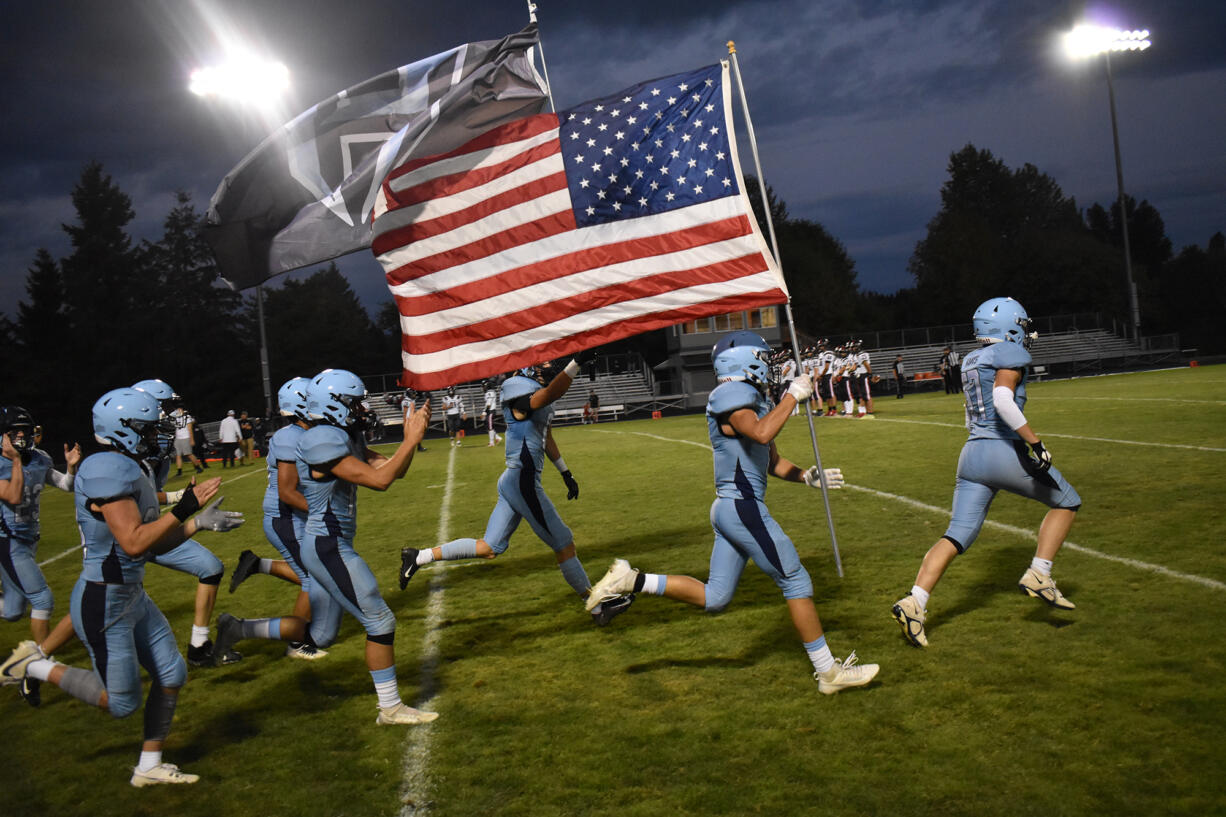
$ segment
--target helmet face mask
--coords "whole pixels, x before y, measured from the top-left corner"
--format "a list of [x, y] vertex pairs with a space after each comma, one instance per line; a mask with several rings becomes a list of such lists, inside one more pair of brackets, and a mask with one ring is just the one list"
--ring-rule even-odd
[[34, 448], [36, 443], [36, 436], [41, 436], [41, 430], [35, 423], [30, 413], [20, 406], [8, 406], [0, 410], [0, 433], [7, 433], [15, 450], [24, 454]]
[[1037, 336], [1037, 332], [1029, 332], [1032, 322], [1022, 305], [1010, 297], [997, 297], [983, 302], [975, 311], [972, 318], [973, 335], [980, 343], [987, 344], [1002, 342], [1017, 343], [1028, 349]]

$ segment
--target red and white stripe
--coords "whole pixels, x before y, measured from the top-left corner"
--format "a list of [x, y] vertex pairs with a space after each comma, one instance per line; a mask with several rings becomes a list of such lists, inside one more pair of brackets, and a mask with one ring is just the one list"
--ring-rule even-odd
[[537, 115], [504, 125], [450, 153], [406, 163], [386, 179], [375, 206], [373, 251], [383, 267], [401, 315], [404, 384], [425, 390], [485, 377], [686, 320], [785, 302], [786, 289], [753, 219], [743, 193], [663, 213], [581, 228], [576, 226], [564, 170], [556, 115]]

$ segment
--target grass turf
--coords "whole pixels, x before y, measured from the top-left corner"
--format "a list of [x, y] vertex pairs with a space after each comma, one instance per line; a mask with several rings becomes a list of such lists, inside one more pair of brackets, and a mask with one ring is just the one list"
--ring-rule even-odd
[[[1205, 814], [1226, 812], [1225, 691], [1220, 679], [1226, 648], [1210, 612], [1226, 598], [1222, 491], [1226, 475], [1226, 366], [1032, 384], [1028, 416], [1085, 502], [1076, 522], [1054, 573], [1078, 610], [1058, 613], [1016, 591], [1033, 549], [1033, 537], [991, 526], [951, 568], [929, 602], [929, 650], [906, 646], [888, 609], [910, 587], [921, 556], [944, 530], [962, 432], [960, 399], [935, 394], [879, 399], [877, 420], [816, 419], [824, 465], [843, 467], [850, 488], [830, 495], [846, 576], [836, 577], [820, 497], [803, 486], [771, 481], [767, 504], [801, 550], [832, 649], [883, 665], [872, 687], [820, 696], [773, 582], [750, 566], [728, 611], [713, 616], [666, 599], [645, 596], [607, 628], [595, 628], [556, 569], [552, 554], [524, 525], [500, 559], [427, 566], [402, 594], [394, 584], [400, 546], [482, 534], [503, 456], [477, 436], [453, 453], [438, 440], [386, 494], [362, 491], [358, 541], [396, 615], [401, 690], [409, 703], [428, 693], [442, 717], [430, 727], [378, 727], [360, 628], [348, 617], [327, 658], [310, 664], [285, 658], [278, 642], [244, 641], [239, 665], [190, 671], [165, 758], [203, 777], [195, 786], [134, 790], [126, 784], [142, 733], [139, 716], [117, 721], [44, 684], [42, 708], [30, 709], [9, 687], [0, 691], [0, 714], [8, 740], [0, 814], [258, 814], [361, 815], [425, 812], [441, 815], [712, 814], [1139, 814]], [[706, 576], [710, 544], [711, 463], [702, 416], [557, 429], [555, 434], [583, 492], [569, 503], [557, 474], [544, 475], [594, 582], [615, 556], [649, 571]], [[231, 567], [244, 547], [273, 556], [259, 528], [262, 469], [224, 470], [226, 506], [246, 511], [250, 522], [234, 533], [199, 537]], [[263, 617], [289, 613], [295, 589], [270, 577], [257, 575], [230, 596], [224, 580], [216, 611]], [[186, 645], [195, 579], [150, 565], [145, 584]], [[43, 560], [65, 552], [76, 539], [68, 496], [50, 489], [43, 494]], [[1033, 532], [1044, 512], [1037, 504], [1002, 494], [988, 519]], [[76, 553], [43, 566], [62, 613], [79, 567]], [[795, 417], [777, 441], [782, 454], [805, 464], [813, 459], [805, 422]], [[25, 620], [0, 624], [3, 649], [29, 636]], [[75, 642], [56, 657], [82, 667], [89, 659]], [[422, 671], [426, 637], [437, 643], [437, 659]], [[1142, 562], [1194, 578], [1154, 574]], [[449, 514], [439, 517], [450, 484]]]

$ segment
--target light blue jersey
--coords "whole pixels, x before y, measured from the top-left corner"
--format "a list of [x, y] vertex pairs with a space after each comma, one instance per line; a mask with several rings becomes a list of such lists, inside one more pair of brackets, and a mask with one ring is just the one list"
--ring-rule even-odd
[[281, 502], [279, 498], [278, 467], [280, 462], [297, 463], [297, 448], [301, 438], [306, 430], [295, 422], [275, 432], [268, 443], [267, 462], [267, 485], [262, 508], [265, 514], [284, 517], [292, 516], [301, 517], [305, 522], [305, 514]]
[[713, 462], [717, 497], [736, 499], [763, 499], [766, 491], [767, 472], [769, 465], [769, 446], [738, 436], [727, 437], [719, 428], [720, 421], [738, 409], [750, 409], [760, 418], [770, 411], [771, 405], [766, 397], [755, 387], [745, 381], [729, 381], [719, 385], [710, 394], [707, 406], [708, 431], [714, 453]]
[[[338, 537], [352, 541], [356, 532], [356, 504], [357, 486], [344, 480], [329, 475], [319, 480], [312, 476], [309, 468], [301, 468], [299, 488], [309, 504], [305, 531], [308, 535]], [[329, 425], [319, 425], [303, 432], [299, 439], [295, 458], [308, 466], [318, 466], [334, 462], [348, 455], [365, 461], [365, 451], [344, 429]]]
[[1020, 440], [1019, 435], [997, 416], [993, 401], [993, 391], [996, 372], [1000, 369], [1018, 369], [1021, 373], [1021, 377], [1015, 388], [1014, 401], [1020, 411], [1026, 403], [1026, 367], [1031, 363], [1031, 356], [1025, 348], [1015, 343], [1001, 342], [986, 346], [971, 352], [963, 360], [961, 368], [962, 386], [965, 397], [966, 423], [970, 439], [989, 439]]
[[159, 509], [154, 482], [134, 459], [115, 451], [95, 453], [84, 460], [76, 476], [74, 485], [76, 517], [85, 550], [81, 578], [86, 581], [114, 584], [138, 584], [143, 580], [145, 558], [130, 556], [119, 546], [101, 513], [89, 510], [89, 503], [130, 497], [137, 502], [143, 523], [158, 520]]
[[[40, 449], [34, 449], [30, 453], [29, 462], [22, 463], [23, 489], [20, 501], [15, 506], [0, 500], [0, 537], [10, 537], [31, 544], [40, 538], [40, 525], [39, 521], [41, 493], [53, 470], [53, 464], [50, 456]], [[0, 457], [0, 480], [11, 480], [13, 468], [12, 461], [6, 457]]]
[[[505, 446], [506, 468], [511, 469], [531, 466], [539, 476], [544, 462], [544, 449], [545, 439], [554, 410], [552, 405], [533, 411], [525, 420], [516, 419], [508, 400], [503, 401], [503, 413], [507, 428], [505, 436]], [[523, 376], [508, 379], [503, 387], [505, 392], [507, 387], [518, 385], [514, 381], [522, 380], [531, 383], [534, 391], [540, 388], [539, 384]]]

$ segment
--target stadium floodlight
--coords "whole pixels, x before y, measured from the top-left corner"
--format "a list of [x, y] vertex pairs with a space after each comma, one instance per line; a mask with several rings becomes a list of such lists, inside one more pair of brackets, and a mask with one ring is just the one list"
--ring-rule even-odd
[[224, 98], [241, 102], [259, 103], [275, 99], [284, 93], [289, 87], [289, 70], [283, 63], [249, 56], [235, 57], [225, 64], [197, 69], [191, 72], [189, 86], [191, 92], [200, 96]]
[[1130, 303], [1134, 338], [1139, 344], [1141, 327], [1139, 305], [1132, 269], [1127, 219], [1126, 201], [1118, 133], [1118, 127], [1110, 59], [1111, 52], [1144, 51], [1152, 45], [1149, 29], [1125, 30], [1086, 24], [1077, 26], [1064, 35], [1063, 42], [1065, 53], [1072, 59], [1083, 59], [1103, 55], [1106, 69], [1118, 193], [1119, 210], [1124, 252], [1126, 278]]

